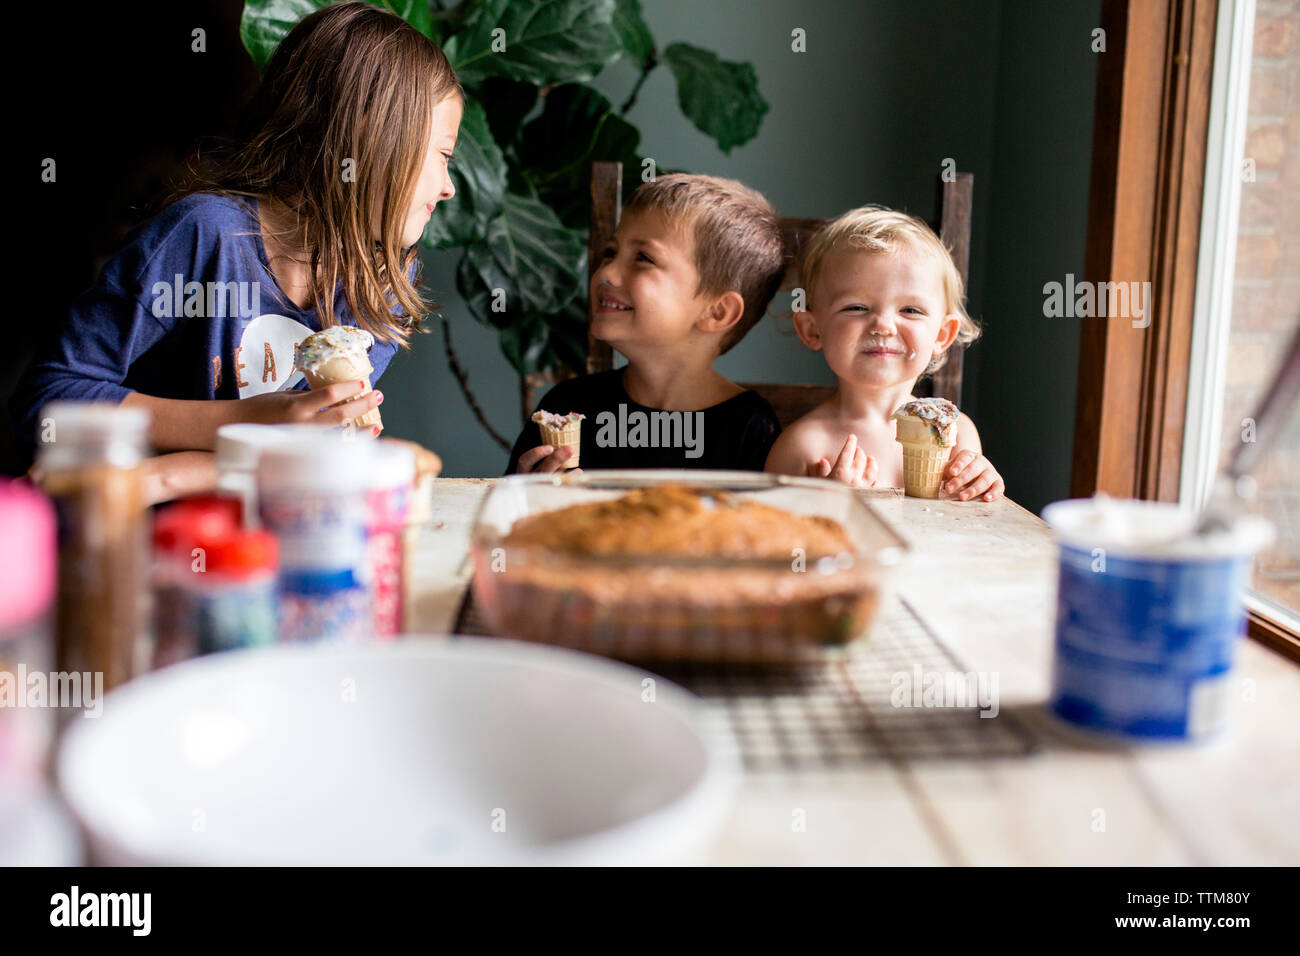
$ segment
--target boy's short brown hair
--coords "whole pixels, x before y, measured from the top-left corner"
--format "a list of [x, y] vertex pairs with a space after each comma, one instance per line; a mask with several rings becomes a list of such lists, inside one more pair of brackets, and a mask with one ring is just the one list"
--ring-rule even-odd
[[734, 180], [703, 175], [667, 174], [639, 186], [624, 208], [624, 215], [649, 211], [660, 211], [671, 224], [693, 230], [695, 264], [701, 280], [697, 294], [718, 295], [730, 291], [738, 292], [745, 302], [741, 320], [723, 336], [719, 355], [736, 345], [763, 315], [780, 286], [787, 263], [778, 214], [762, 194]]

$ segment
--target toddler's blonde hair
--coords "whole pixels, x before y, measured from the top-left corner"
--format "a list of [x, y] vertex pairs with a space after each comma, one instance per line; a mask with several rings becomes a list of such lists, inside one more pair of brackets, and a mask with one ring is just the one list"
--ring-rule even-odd
[[[897, 255], [903, 253], [932, 256], [940, 262], [945, 296], [945, 314], [957, 314], [961, 318], [955, 342], [968, 345], [980, 336], [982, 330], [966, 311], [963, 280], [947, 248], [926, 222], [908, 214], [877, 205], [867, 205], [849, 211], [825, 224], [805, 245], [800, 261], [801, 283], [811, 307], [813, 292], [827, 256], [836, 249], [845, 247], [875, 255]], [[948, 350], [933, 358], [923, 374], [928, 375], [942, 367], [947, 360]]]

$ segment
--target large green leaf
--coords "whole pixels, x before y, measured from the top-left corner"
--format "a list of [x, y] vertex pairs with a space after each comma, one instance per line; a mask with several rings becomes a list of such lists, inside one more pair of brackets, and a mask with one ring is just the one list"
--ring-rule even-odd
[[556, 82], [587, 81], [624, 53], [613, 23], [615, 0], [486, 0], [467, 20], [462, 30], [447, 39], [443, 48], [462, 82], [472, 84], [491, 76], [500, 76], [540, 85]]
[[241, 39], [254, 61], [259, 71], [264, 69], [272, 54], [281, 41], [301, 19], [321, 8], [329, 5], [330, 0], [246, 0], [240, 23]]
[[501, 77], [491, 77], [475, 87], [475, 95], [484, 106], [494, 139], [509, 159], [513, 154], [513, 146], [523, 120], [533, 108], [538, 98], [538, 89], [535, 85]]
[[685, 43], [673, 43], [665, 49], [662, 57], [672, 71], [677, 81], [679, 103], [683, 111], [696, 127], [715, 139], [724, 153], [751, 140], [757, 133], [763, 117], [770, 107], [758, 91], [756, 75], [752, 64], [722, 61], [713, 53]]
[[587, 320], [586, 297], [582, 296], [570, 303], [558, 313], [544, 316], [531, 314], [521, 316], [515, 323], [499, 330], [500, 344], [503, 354], [521, 376], [545, 370], [553, 370], [565, 366], [580, 374], [586, 371], [587, 345]]
[[374, 5], [386, 8], [395, 13], [426, 36], [432, 36], [432, 24], [429, 0], [370, 0]]
[[499, 330], [500, 346], [507, 359], [522, 377], [546, 367], [546, 352], [550, 334], [547, 322], [541, 315], [529, 315], [519, 316], [515, 323]]
[[[308, 15], [331, 4], [332, 0], [246, 0], [240, 24], [241, 38], [259, 70], [264, 69], [276, 47], [298, 22]], [[373, 5], [387, 9], [400, 16], [426, 36], [433, 36], [429, 0], [372, 0]]]
[[456, 192], [453, 198], [438, 205], [426, 227], [423, 239], [426, 246], [434, 248], [450, 248], [480, 241], [486, 236], [490, 225], [503, 211], [506, 191], [507, 167], [501, 151], [492, 135], [484, 109], [475, 99], [467, 97], [455, 151], [456, 157], [449, 170]]
[[[501, 329], [515, 324], [525, 315], [547, 316], [559, 312], [583, 291], [585, 244], [579, 232], [566, 228], [550, 207], [535, 198], [506, 193], [503, 213], [492, 222], [484, 241], [468, 246], [458, 269], [457, 284], [473, 315], [480, 321]], [[501, 300], [505, 310], [493, 311], [494, 302]], [[503, 298], [496, 295], [496, 289], [504, 293]]]
[[565, 365], [578, 374], [585, 373], [588, 347], [588, 328], [587, 295], [577, 297], [562, 310], [549, 318], [548, 323], [549, 338], [541, 359], [543, 368], [554, 368]]
[[431, 10], [431, 18], [435, 21], [445, 24], [444, 32], [448, 34], [459, 31], [465, 23], [486, 0], [428, 0]]
[[624, 51], [629, 58], [639, 65], [644, 65], [652, 60], [655, 46], [653, 37], [644, 21], [638, 0], [617, 0], [614, 18], [614, 27]]
[[627, 167], [640, 168], [636, 151], [640, 140], [640, 133], [615, 112], [610, 102], [594, 89], [578, 84], [566, 84], [549, 90], [542, 113], [524, 127], [519, 138], [517, 156], [525, 177], [560, 215], [562, 220], [571, 227], [584, 225], [587, 218], [587, 194], [592, 162], [597, 160], [620, 161]]

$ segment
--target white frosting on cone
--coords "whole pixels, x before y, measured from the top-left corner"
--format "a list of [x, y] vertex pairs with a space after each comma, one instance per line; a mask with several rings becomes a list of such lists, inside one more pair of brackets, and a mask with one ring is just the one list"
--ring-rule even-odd
[[307, 373], [315, 373], [328, 362], [341, 359], [358, 369], [370, 367], [367, 353], [374, 343], [374, 338], [368, 331], [351, 326], [333, 326], [308, 336], [295, 347], [295, 367]]

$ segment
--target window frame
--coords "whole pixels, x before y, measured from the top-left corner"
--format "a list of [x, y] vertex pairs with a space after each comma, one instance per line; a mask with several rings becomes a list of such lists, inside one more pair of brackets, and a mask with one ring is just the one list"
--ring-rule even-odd
[[[1148, 328], [1133, 329], [1129, 317], [1082, 320], [1071, 493], [1082, 498], [1098, 493], [1200, 505], [1209, 491], [1217, 432], [1205, 427], [1221, 420], [1219, 395], [1226, 353], [1240, 188], [1237, 169], [1223, 169], [1239, 125], [1244, 137], [1245, 105], [1232, 98], [1248, 95], [1255, 0], [1103, 0], [1101, 22], [1110, 52], [1100, 54], [1094, 115], [1114, 119], [1094, 124], [1085, 278], [1093, 282], [1150, 281], [1152, 293]], [[1250, 635], [1300, 663], [1300, 627], [1278, 605], [1247, 595]], [[1235, 201], [1225, 208], [1233, 189], [1226, 177], [1237, 177]], [[1233, 246], [1222, 248], [1228, 234]]]
[[1217, 471], [1222, 423], [1222, 403], [1232, 319], [1233, 289], [1242, 187], [1240, 164], [1227, 161], [1244, 153], [1256, 0], [1220, 0], [1206, 161], [1206, 179], [1202, 218], [1197, 292], [1194, 307], [1186, 418], [1179, 500], [1190, 507], [1201, 509], [1208, 502]]

